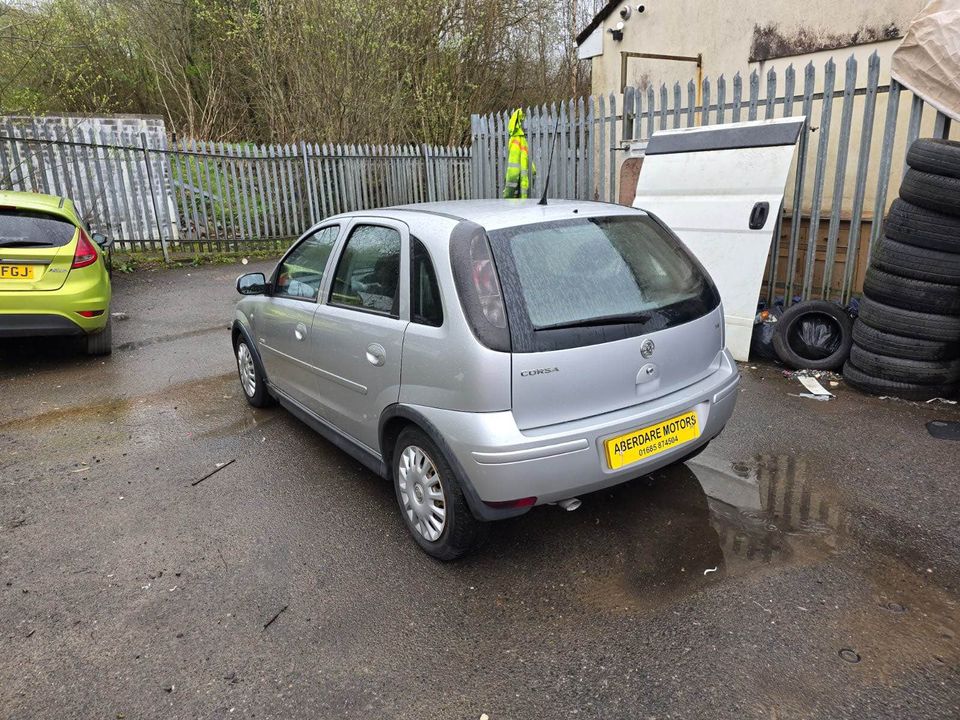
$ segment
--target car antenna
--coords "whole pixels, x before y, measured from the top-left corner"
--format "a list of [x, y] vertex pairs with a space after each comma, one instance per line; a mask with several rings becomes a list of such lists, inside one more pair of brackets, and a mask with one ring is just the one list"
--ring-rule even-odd
[[544, 181], [544, 188], [540, 199], [537, 205], [547, 206], [547, 196], [549, 185], [550, 172], [552, 167], [552, 160], [558, 136], [559, 120], [560, 118], [558, 113], [555, 125], [553, 139]]

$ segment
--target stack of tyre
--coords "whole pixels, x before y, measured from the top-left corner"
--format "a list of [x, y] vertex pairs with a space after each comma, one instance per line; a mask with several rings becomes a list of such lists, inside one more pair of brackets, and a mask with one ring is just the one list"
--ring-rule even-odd
[[853, 330], [853, 348], [842, 372], [847, 383], [870, 393], [921, 400], [955, 395], [960, 377], [960, 143], [945, 140], [921, 139], [912, 144], [907, 156], [908, 169], [884, 226], [884, 235], [874, 250], [864, 283], [864, 297]]

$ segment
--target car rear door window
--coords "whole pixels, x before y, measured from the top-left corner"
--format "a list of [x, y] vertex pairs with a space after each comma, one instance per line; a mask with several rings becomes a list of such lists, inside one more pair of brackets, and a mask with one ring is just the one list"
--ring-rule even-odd
[[419, 239], [413, 237], [412, 241], [411, 290], [411, 320], [416, 323], [438, 327], [443, 324], [443, 313], [438, 282], [433, 264], [426, 248]]
[[70, 242], [77, 230], [76, 226], [64, 218], [49, 214], [30, 210], [12, 208], [10, 209], [0, 209], [0, 248], [22, 247], [27, 248], [50, 248], [64, 246]]
[[279, 267], [273, 292], [278, 295], [313, 301], [317, 299], [325, 268], [339, 233], [339, 225], [323, 227], [307, 237], [293, 250], [288, 254]]
[[375, 225], [358, 225], [352, 230], [338, 262], [330, 293], [330, 304], [399, 317], [399, 307], [401, 236], [394, 228]]

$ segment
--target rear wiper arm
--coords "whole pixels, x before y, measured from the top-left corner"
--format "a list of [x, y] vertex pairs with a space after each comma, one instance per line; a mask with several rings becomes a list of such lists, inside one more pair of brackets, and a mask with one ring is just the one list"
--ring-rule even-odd
[[631, 313], [625, 314], [618, 314], [603, 316], [536, 327], [535, 330], [546, 330], [588, 327], [621, 324], [640, 324], [645, 323], [650, 320], [651, 316], [647, 314]]
[[10, 240], [8, 241], [0, 241], [0, 247], [44, 247], [44, 248], [53, 246], [51, 245], [40, 244], [35, 241], [27, 240]]

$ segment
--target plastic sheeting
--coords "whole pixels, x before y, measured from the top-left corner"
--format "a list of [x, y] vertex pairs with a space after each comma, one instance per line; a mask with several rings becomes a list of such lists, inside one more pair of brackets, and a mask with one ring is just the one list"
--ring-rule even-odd
[[842, 329], [836, 321], [827, 315], [817, 312], [810, 312], [794, 321], [793, 325], [789, 330], [785, 339], [790, 348], [800, 357], [808, 360], [817, 361], [825, 359], [837, 351], [843, 341], [843, 334]]
[[901, 44], [893, 54], [891, 70], [892, 77], [941, 112], [960, 122], [960, 0], [933, 0], [912, 21]]

